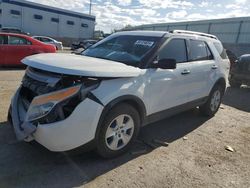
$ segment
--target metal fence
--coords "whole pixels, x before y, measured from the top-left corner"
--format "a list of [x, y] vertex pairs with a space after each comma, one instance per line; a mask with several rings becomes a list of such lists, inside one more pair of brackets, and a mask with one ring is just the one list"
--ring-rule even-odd
[[231, 18], [225, 19], [209, 20], [184, 22], [170, 23], [152, 24], [137, 26], [132, 28], [131, 30], [146, 30], [165, 31], [178, 30], [178, 29], [182, 30], [186, 30], [202, 32], [212, 34], [217, 36], [223, 43], [227, 48], [234, 52], [238, 56], [246, 53], [250, 53], [250, 17], [241, 17], [237, 18]]

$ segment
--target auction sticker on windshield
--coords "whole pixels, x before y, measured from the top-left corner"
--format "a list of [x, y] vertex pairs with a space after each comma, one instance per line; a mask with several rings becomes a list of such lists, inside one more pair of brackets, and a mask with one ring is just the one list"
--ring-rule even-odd
[[139, 45], [151, 47], [155, 44], [153, 43], [155, 42], [151, 41], [137, 40], [135, 43], [135, 45]]

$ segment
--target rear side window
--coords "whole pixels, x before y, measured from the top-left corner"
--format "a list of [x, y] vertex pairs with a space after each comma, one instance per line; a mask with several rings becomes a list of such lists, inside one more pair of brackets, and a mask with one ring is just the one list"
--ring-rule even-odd
[[226, 51], [223, 47], [221, 43], [216, 42], [214, 43], [213, 43], [217, 51], [223, 60], [224, 59], [228, 59], [228, 57]]
[[25, 39], [25, 38], [13, 36], [9, 36], [9, 40], [8, 44], [11, 45], [31, 45], [31, 42]]
[[41, 38], [39, 39], [43, 42], [52, 42], [52, 40], [48, 38]]
[[190, 40], [190, 47], [189, 45], [190, 52], [189, 57], [189, 61], [196, 61], [209, 60], [213, 59], [213, 56], [210, 50], [207, 45], [204, 41], [194, 40]]
[[186, 44], [185, 39], [172, 39], [171, 41], [167, 43], [159, 53], [159, 59], [175, 59], [177, 63], [187, 62], [187, 55]]

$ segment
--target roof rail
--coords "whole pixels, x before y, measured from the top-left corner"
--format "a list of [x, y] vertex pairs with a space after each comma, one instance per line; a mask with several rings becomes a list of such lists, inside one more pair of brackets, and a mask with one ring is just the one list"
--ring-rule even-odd
[[168, 32], [173, 33], [186, 34], [199, 35], [200, 36], [212, 38], [218, 40], [218, 38], [214, 35], [209, 34], [200, 32], [197, 32], [185, 30], [173, 30]]

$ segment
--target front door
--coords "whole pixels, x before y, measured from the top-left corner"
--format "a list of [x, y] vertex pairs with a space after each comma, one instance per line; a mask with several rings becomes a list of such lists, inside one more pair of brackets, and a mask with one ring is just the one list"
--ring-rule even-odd
[[5, 59], [6, 61], [6, 54], [7, 50], [6, 47], [7, 39], [6, 41], [7, 37], [4, 35], [0, 35], [0, 66], [4, 66], [6, 64]]
[[171, 108], [179, 106], [188, 102], [189, 100], [189, 94], [192, 90], [192, 75], [190, 71], [190, 65], [188, 61], [187, 47], [186, 40], [181, 38], [174, 38], [166, 41], [166, 42], [161, 48], [158, 53], [158, 59], [175, 59], [177, 63], [177, 68], [172, 70], [164, 69], [148, 69], [145, 77], [149, 80], [147, 80], [144, 92], [144, 97], [148, 100], [147, 102], [149, 105], [148, 111], [148, 115], [163, 111]]

